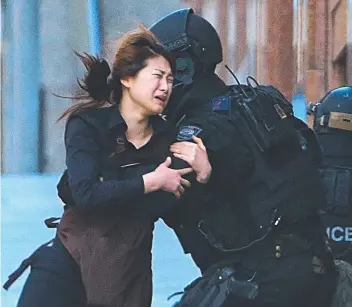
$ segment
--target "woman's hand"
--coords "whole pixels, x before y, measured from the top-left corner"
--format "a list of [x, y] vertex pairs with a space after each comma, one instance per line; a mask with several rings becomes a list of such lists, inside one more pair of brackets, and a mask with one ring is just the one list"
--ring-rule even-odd
[[154, 171], [143, 176], [144, 183], [145, 187], [145, 193], [149, 193], [154, 191], [161, 190], [169, 192], [174, 193], [177, 198], [180, 198], [183, 193], [184, 193], [185, 189], [184, 187], [190, 187], [190, 182], [181, 177], [193, 171], [193, 168], [187, 168], [176, 170], [169, 168], [172, 158], [168, 157], [165, 162], [161, 163]]
[[170, 150], [174, 155], [174, 156], [183, 160], [189, 164], [197, 175], [197, 181], [201, 183], [207, 183], [210, 177], [212, 170], [208, 157], [206, 149], [201, 139], [195, 136], [192, 136], [195, 143], [187, 142], [179, 142], [175, 143], [170, 146]]

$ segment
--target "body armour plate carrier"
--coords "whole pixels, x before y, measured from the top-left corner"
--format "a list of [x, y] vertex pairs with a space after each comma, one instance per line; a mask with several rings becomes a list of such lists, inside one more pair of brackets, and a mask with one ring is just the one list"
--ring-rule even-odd
[[227, 114], [231, 117], [231, 121], [243, 136], [252, 153], [255, 165], [250, 184], [250, 192], [248, 196], [249, 207], [260, 235], [264, 235], [272, 228], [274, 223], [283, 220], [287, 225], [302, 220], [315, 213], [321, 204], [325, 202], [323, 187], [323, 183], [320, 177], [318, 169], [314, 167], [312, 149], [309, 139], [315, 137], [312, 131], [302, 122], [293, 116], [292, 106], [278, 90], [271, 86], [236, 85], [231, 87], [229, 92], [223, 96], [217, 97], [212, 100], [212, 107], [214, 111]]

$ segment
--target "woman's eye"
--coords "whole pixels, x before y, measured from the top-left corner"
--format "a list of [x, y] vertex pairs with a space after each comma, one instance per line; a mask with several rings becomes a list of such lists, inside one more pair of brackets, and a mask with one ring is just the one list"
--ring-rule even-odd
[[162, 78], [162, 75], [158, 74], [153, 74], [156, 76], [158, 77], [156, 78]]
[[168, 79], [167, 82], [171, 84], [173, 84], [173, 79]]

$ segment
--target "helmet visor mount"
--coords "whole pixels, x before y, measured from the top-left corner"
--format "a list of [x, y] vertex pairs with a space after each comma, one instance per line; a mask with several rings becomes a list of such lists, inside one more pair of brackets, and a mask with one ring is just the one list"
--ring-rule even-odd
[[352, 131], [352, 114], [348, 113], [335, 112], [331, 112], [328, 114], [326, 114], [320, 117], [319, 122], [320, 126], [336, 129], [350, 131]]

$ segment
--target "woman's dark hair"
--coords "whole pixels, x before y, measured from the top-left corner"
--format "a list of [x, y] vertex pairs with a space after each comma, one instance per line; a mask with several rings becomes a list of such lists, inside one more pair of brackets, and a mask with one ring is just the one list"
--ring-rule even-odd
[[87, 71], [82, 80], [78, 80], [78, 86], [88, 94], [84, 96], [71, 97], [74, 99], [82, 101], [69, 108], [59, 117], [58, 121], [66, 117], [69, 117], [82, 110], [89, 108], [98, 108], [103, 106], [107, 103], [111, 104], [115, 104], [119, 103], [122, 93], [122, 86], [120, 80], [126, 77], [134, 77], [142, 69], [147, 66], [147, 60], [160, 55], [164, 57], [170, 64], [172, 72], [175, 73], [175, 63], [174, 59], [170, 53], [166, 51], [155, 35], [144, 26], [140, 25], [138, 29], [125, 34], [118, 43], [118, 47], [111, 70], [106, 60], [100, 57], [95, 57], [85, 53], [82, 54], [75, 52], [85, 66]]

